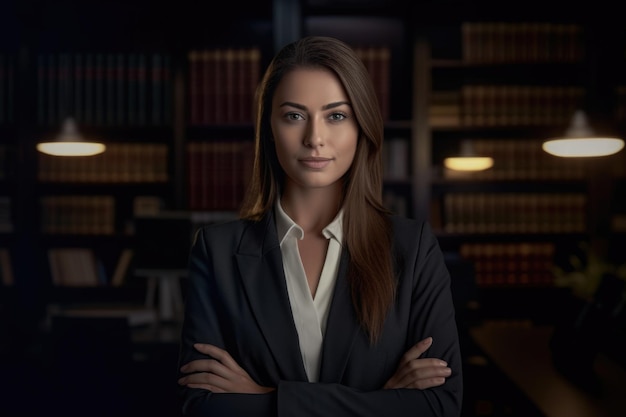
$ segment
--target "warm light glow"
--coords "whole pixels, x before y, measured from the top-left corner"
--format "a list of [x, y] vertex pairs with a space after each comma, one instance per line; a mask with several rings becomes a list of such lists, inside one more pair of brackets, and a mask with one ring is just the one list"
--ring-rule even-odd
[[104, 152], [106, 148], [104, 144], [100, 143], [80, 142], [46, 142], [37, 144], [37, 150], [43, 153], [56, 156], [92, 156]]
[[493, 158], [489, 157], [449, 157], [444, 160], [444, 164], [446, 168], [453, 170], [462, 171], [480, 171], [488, 169], [492, 167], [494, 163]]
[[64, 120], [61, 133], [52, 141], [37, 143], [37, 150], [43, 153], [56, 156], [90, 156], [102, 153], [106, 148], [104, 144], [96, 142], [85, 141], [79, 132], [75, 120], [69, 117]]
[[571, 123], [564, 136], [551, 139], [543, 143], [542, 147], [544, 151], [550, 154], [561, 157], [595, 157], [611, 155], [620, 151], [624, 146], [624, 141], [618, 138], [602, 137], [597, 137], [589, 124], [585, 112], [581, 110], [577, 110], [572, 117]]
[[563, 157], [583, 157], [606, 156], [619, 152], [624, 146], [624, 141], [616, 138], [593, 138], [554, 139], [544, 142], [542, 146], [543, 150], [553, 155]]

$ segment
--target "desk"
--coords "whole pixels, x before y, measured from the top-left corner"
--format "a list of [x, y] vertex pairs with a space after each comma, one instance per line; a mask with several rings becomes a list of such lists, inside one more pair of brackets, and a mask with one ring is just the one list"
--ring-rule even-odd
[[476, 343], [484, 352], [526, 395], [547, 417], [626, 417], [626, 371], [604, 355], [598, 355], [593, 368], [602, 383], [602, 392], [597, 395], [589, 394], [576, 386], [559, 373], [553, 366], [549, 346], [549, 341], [553, 330], [552, 326], [537, 326], [526, 324], [487, 323], [481, 326], [470, 329], [470, 334]]

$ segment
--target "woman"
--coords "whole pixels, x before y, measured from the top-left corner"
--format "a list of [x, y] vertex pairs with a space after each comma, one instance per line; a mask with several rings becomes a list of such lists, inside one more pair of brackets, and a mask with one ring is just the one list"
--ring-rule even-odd
[[427, 224], [391, 215], [382, 204], [382, 159], [383, 123], [373, 86], [363, 63], [346, 44], [331, 37], [306, 37], [283, 48], [272, 61], [263, 78], [257, 99], [256, 146], [253, 177], [238, 220], [199, 229], [190, 257], [189, 281], [180, 355], [183, 415], [240, 416], [459, 416], [461, 408], [462, 382], [459, 344], [450, 289], [450, 278], [434, 235]]

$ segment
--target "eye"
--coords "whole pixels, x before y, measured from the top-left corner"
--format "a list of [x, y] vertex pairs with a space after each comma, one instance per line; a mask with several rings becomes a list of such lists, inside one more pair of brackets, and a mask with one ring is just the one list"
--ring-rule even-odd
[[295, 121], [304, 120], [304, 118], [302, 115], [302, 114], [295, 112], [290, 112], [285, 114], [285, 118], [290, 121]]
[[347, 118], [347, 115], [343, 113], [339, 112], [336, 112], [329, 115], [329, 119], [332, 121], [339, 121], [343, 120]]

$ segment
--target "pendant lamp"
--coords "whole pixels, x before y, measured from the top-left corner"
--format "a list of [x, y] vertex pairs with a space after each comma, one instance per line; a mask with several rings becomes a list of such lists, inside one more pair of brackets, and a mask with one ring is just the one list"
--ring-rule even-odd
[[624, 146], [624, 141], [620, 138], [597, 136], [590, 126], [585, 112], [581, 110], [577, 110], [572, 117], [571, 123], [564, 136], [547, 140], [542, 145], [543, 150], [550, 154], [561, 157], [593, 157], [610, 155], [619, 152]]
[[37, 144], [37, 150], [43, 153], [56, 156], [90, 156], [102, 153], [107, 147], [102, 143], [86, 141], [79, 132], [76, 124], [73, 118], [66, 118], [63, 123], [62, 130], [60, 134], [53, 141], [45, 142], [41, 142]]
[[477, 155], [474, 151], [471, 141], [466, 140], [461, 143], [461, 151], [459, 155], [460, 156], [444, 158], [444, 166], [449, 169], [457, 171], [480, 171], [488, 169], [492, 167], [494, 163], [493, 158], [491, 157]]

